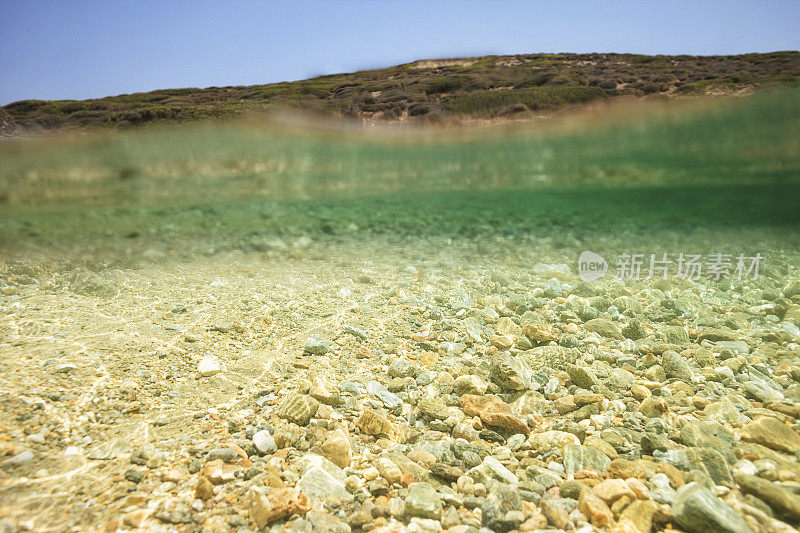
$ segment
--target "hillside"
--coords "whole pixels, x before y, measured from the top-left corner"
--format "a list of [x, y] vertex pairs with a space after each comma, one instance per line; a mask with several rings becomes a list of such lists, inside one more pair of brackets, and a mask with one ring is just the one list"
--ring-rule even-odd
[[744, 94], [772, 87], [800, 84], [800, 51], [730, 56], [650, 56], [626, 54], [538, 54], [439, 60], [422, 60], [389, 68], [323, 76], [306, 80], [249, 86], [171, 89], [79, 101], [70, 100], [50, 101], [28, 100], [14, 102], [2, 108], [10, 119], [3, 119], [2, 129], [48, 130], [67, 128], [112, 127], [123, 128], [154, 122], [180, 122], [211, 118], [228, 118], [255, 111], [267, 111], [286, 107], [302, 109], [329, 115], [375, 120], [413, 120], [434, 121], [443, 119], [484, 118], [512, 115], [550, 114], [564, 108], [601, 99], [658, 96], [671, 98]]

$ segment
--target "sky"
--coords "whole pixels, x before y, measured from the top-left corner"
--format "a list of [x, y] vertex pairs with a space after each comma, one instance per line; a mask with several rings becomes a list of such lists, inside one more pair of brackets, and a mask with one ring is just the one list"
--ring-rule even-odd
[[23, 99], [82, 99], [168, 88], [246, 85], [302, 79], [313, 76], [389, 66], [418, 59], [543, 52], [624, 52], [650, 54], [730, 54], [800, 49], [800, 0], [716, 0], [662, 1], [636, 0], [517, 1], [300, 0], [283, 2], [239, 0], [0, 0], [0, 105]]

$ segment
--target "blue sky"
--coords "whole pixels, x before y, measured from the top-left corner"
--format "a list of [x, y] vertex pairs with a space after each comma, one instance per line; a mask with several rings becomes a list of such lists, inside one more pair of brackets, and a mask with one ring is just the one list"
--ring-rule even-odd
[[216, 2], [195, 0], [0, 0], [3, 25], [0, 40], [0, 105], [22, 99], [79, 99], [166, 88], [242, 85], [301, 79], [317, 75], [388, 66], [417, 59], [512, 53], [561, 52], [629, 52], [653, 54], [726, 54], [800, 49], [800, 1], [794, 0], [670, 0], [514, 1], [495, 0], [473, 1], [334, 0], [281, 2], [228, 0]]

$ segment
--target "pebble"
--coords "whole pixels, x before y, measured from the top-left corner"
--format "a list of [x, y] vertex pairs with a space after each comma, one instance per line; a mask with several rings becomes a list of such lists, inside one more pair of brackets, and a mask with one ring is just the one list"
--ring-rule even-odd
[[747, 442], [752, 442], [766, 446], [779, 452], [794, 454], [800, 449], [800, 434], [796, 431], [792, 429], [786, 424], [771, 417], [761, 417], [745, 425], [740, 431], [740, 435], [741, 439]]
[[[191, 371], [193, 351], [233, 343], [239, 354], [248, 322], [214, 323], [206, 337], [154, 361], [153, 368], [130, 368], [126, 382], [82, 397], [46, 390], [21, 396], [30, 429], [13, 433], [2, 443], [8, 477], [46, 477], [60, 471], [49, 463], [86, 450], [86, 458], [124, 480], [116, 525], [157, 530], [190, 524], [207, 531], [258, 528], [288, 531], [533, 531], [545, 529], [647, 533], [677, 527], [684, 531], [786, 531], [799, 522], [800, 442], [796, 405], [800, 400], [800, 368], [791, 328], [800, 310], [794, 301], [780, 301], [780, 286], [768, 280], [749, 289], [709, 289], [703, 282], [576, 284], [570, 274], [539, 273], [533, 268], [516, 273], [496, 272], [471, 278], [465, 266], [463, 286], [449, 286], [437, 276], [435, 262], [397, 286], [377, 280], [349, 291], [347, 305], [397, 313], [398, 321], [344, 326], [330, 341], [313, 335], [304, 345], [304, 354], [323, 356], [335, 348], [337, 357], [293, 357], [268, 368], [233, 355], [224, 379], [192, 381], [206, 396], [193, 398], [184, 424], [174, 407], [183, 401], [184, 387], [163, 387], [161, 365], [169, 365], [170, 380], [183, 384], [184, 357]], [[99, 430], [122, 418], [146, 422], [152, 437], [144, 446], [110, 446]], [[219, 357], [206, 354], [196, 368], [206, 378], [224, 370]], [[82, 364], [50, 376], [56, 381], [71, 380], [93, 367]], [[287, 317], [268, 313], [266, 323], [286, 328]], [[76, 424], [68, 426], [65, 413], [74, 411]], [[253, 384], [239, 377], [262, 376]]]
[[405, 512], [408, 516], [439, 520], [442, 510], [442, 502], [436, 490], [429, 484], [425, 482], [413, 483], [409, 486], [408, 496], [405, 499]]
[[416, 368], [412, 362], [404, 356], [396, 358], [389, 366], [388, 371], [389, 376], [395, 378], [413, 377], [416, 372]]
[[14, 466], [21, 466], [25, 465], [29, 463], [33, 460], [35, 456], [31, 450], [25, 450], [16, 454], [10, 458], [5, 461], [5, 463]]
[[323, 355], [327, 353], [330, 349], [329, 343], [325, 339], [316, 336], [312, 336], [307, 339], [304, 345], [304, 352], [309, 354], [316, 355]]
[[269, 431], [265, 430], [260, 430], [253, 435], [252, 440], [254, 445], [260, 454], [265, 455], [271, 454], [278, 450], [274, 439]]
[[743, 518], [736, 513], [733, 509], [718, 499], [711, 491], [697, 483], [691, 483], [682, 487], [678, 491], [672, 506], [673, 513], [676, 523], [690, 533], [698, 533], [710, 531], [719, 531], [727, 533], [748, 533], [752, 531]]
[[313, 398], [307, 395], [296, 393], [290, 393], [279, 406], [277, 410], [277, 415], [300, 426], [305, 426], [316, 413], [319, 406], [319, 402]]
[[564, 446], [564, 465], [567, 475], [573, 475], [584, 470], [591, 470], [601, 474], [606, 472], [611, 463], [611, 459], [600, 451], [591, 447], [573, 444], [568, 444]]
[[220, 361], [216, 357], [210, 356], [205, 356], [198, 364], [198, 371], [202, 377], [209, 377], [217, 374], [222, 371], [222, 367]]

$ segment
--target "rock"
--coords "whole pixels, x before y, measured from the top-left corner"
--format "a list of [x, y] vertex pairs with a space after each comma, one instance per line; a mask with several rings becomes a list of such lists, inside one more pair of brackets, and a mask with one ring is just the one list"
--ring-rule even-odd
[[451, 482], [455, 481], [463, 475], [464, 475], [464, 471], [460, 468], [442, 463], [432, 463], [430, 467], [431, 474], [446, 481]]
[[136, 509], [126, 513], [123, 518], [123, 523], [129, 527], [136, 529], [141, 528], [152, 514], [152, 510], [148, 509]]
[[315, 355], [322, 355], [326, 354], [330, 350], [329, 345], [326, 340], [316, 336], [312, 336], [307, 339], [304, 346], [304, 353]]
[[619, 499], [628, 496], [632, 499], [636, 499], [636, 496], [624, 479], [608, 479], [592, 487], [592, 491], [607, 504], [611, 505]]
[[35, 457], [31, 450], [25, 450], [16, 454], [10, 458], [5, 461], [4, 460], [4, 464], [15, 466], [23, 466], [31, 462]]
[[356, 426], [363, 432], [367, 434], [376, 436], [383, 435], [391, 435], [394, 431], [394, 426], [386, 417], [378, 412], [371, 409], [365, 409], [356, 422]]
[[554, 298], [561, 297], [564, 290], [562, 285], [557, 279], [553, 278], [547, 282], [544, 288], [544, 295], [550, 298]]
[[592, 386], [600, 384], [597, 378], [592, 372], [585, 368], [577, 365], [568, 365], [566, 369], [571, 381], [576, 385], [582, 388], [590, 390]]
[[481, 507], [482, 511], [482, 525], [490, 530], [500, 532], [506, 532], [516, 529], [525, 517], [521, 512], [522, 502], [518, 493], [515, 487], [496, 482], [492, 487], [491, 491], [484, 501]]
[[475, 482], [487, 484], [491, 480], [495, 480], [505, 484], [516, 485], [519, 483], [519, 478], [495, 458], [491, 456], [487, 456], [481, 464], [469, 470], [467, 473]]
[[647, 331], [646, 331], [642, 322], [637, 319], [631, 319], [625, 327], [623, 328], [622, 333], [626, 338], [634, 340], [638, 340], [643, 338], [647, 336]]
[[492, 345], [501, 350], [507, 350], [514, 346], [515, 342], [515, 337], [508, 335], [493, 335], [488, 338]]
[[195, 495], [198, 499], [205, 500], [210, 499], [214, 497], [213, 486], [212, 482], [208, 478], [204, 476], [200, 476], [197, 483], [195, 487]]
[[587, 488], [581, 492], [579, 500], [579, 509], [590, 521], [593, 526], [600, 528], [605, 528], [613, 523], [613, 513], [606, 503], [596, 495], [591, 489]]
[[216, 357], [210, 356], [206, 356], [199, 362], [198, 367], [198, 371], [202, 377], [209, 377], [219, 373], [222, 369], [221, 363]]
[[698, 421], [692, 421], [687, 423], [681, 428], [680, 435], [680, 440], [684, 445], [694, 447], [713, 448], [719, 451], [731, 462], [735, 459], [732, 452], [732, 448], [735, 443], [735, 438], [728, 430], [721, 426], [709, 424]]
[[651, 533], [653, 524], [653, 517], [656, 511], [656, 506], [651, 500], [639, 500], [633, 502], [623, 510], [616, 525], [612, 530], [613, 533]]
[[249, 506], [250, 517], [260, 528], [264, 528], [267, 524], [289, 516], [308, 513], [312, 507], [306, 495], [291, 488], [274, 489], [268, 495], [253, 489], [246, 495]]
[[206, 463], [201, 470], [201, 475], [209, 479], [214, 484], [226, 483], [235, 479], [235, 472], [240, 469], [238, 466], [224, 463], [223, 459], [215, 459]]
[[716, 328], [710, 327], [708, 328], [704, 328], [697, 337], [697, 342], [701, 342], [704, 340], [708, 340], [716, 342], [721, 341], [736, 341], [741, 339], [736, 332], [726, 328]]
[[530, 431], [527, 425], [521, 420], [512, 414], [510, 406], [494, 395], [481, 396], [465, 394], [460, 398], [460, 402], [465, 413], [469, 416], [479, 416], [486, 425], [504, 430], [510, 433], [521, 433], [527, 435]]
[[678, 491], [672, 506], [675, 522], [689, 533], [706, 533], [710, 531], [717, 531], [727, 533], [753, 533], [744, 520], [731, 508], [720, 500], [706, 488], [696, 483], [691, 483], [682, 487]]
[[[206, 461], [211, 462], [217, 460], [221, 460], [227, 463], [234, 463], [240, 460], [242, 457], [237, 450], [231, 447], [212, 448], [206, 455]], [[148, 463], [153, 460], [152, 457]]]
[[666, 343], [676, 345], [684, 345], [689, 343], [690, 341], [688, 333], [684, 327], [668, 325], [663, 327], [662, 331], [665, 337]]
[[585, 438], [583, 445], [595, 448], [599, 450], [608, 457], [612, 460], [617, 458], [618, 454], [612, 445], [606, 441], [599, 437], [593, 435]]
[[[319, 531], [328, 533], [350, 533], [351, 529], [349, 525], [327, 512], [323, 512], [312, 510], [305, 515], [305, 520], [311, 527], [311, 531]], [[298, 531], [305, 531], [299, 527], [298, 527]]]
[[558, 341], [560, 335], [558, 329], [548, 324], [541, 324], [531, 323], [523, 326], [522, 329], [523, 333], [536, 343], [545, 343]]
[[669, 378], [674, 378], [690, 384], [693, 376], [691, 368], [687, 360], [679, 354], [671, 350], [667, 350], [662, 354], [661, 365], [668, 379]]
[[562, 530], [566, 528], [570, 521], [569, 514], [563, 507], [549, 500], [542, 500], [540, 505], [542, 512], [546, 518], [549, 525]]
[[781, 392], [770, 387], [760, 381], [747, 381], [743, 384], [743, 388], [753, 397], [765, 404], [783, 401], [784, 396]]
[[580, 355], [579, 350], [572, 348], [567, 348], [560, 346], [549, 345], [545, 346], [539, 346], [519, 354], [518, 358], [528, 366], [534, 372], [538, 371], [546, 367], [553, 368], [562, 368], [569, 364], [574, 364], [578, 359]]
[[456, 394], [461, 395], [465, 394], [480, 395], [484, 395], [488, 387], [488, 383], [478, 376], [470, 374], [471, 375], [464, 375], [457, 377], [454, 383]]
[[332, 406], [338, 406], [341, 402], [340, 393], [338, 388], [323, 377], [317, 375], [314, 379], [309, 390], [309, 395], [316, 400], [324, 404]]
[[345, 430], [340, 428], [329, 433], [326, 439], [321, 446], [323, 456], [341, 468], [349, 467], [352, 460], [352, 450], [350, 441]]
[[126, 471], [124, 475], [125, 479], [134, 483], [138, 484], [144, 479], [144, 475], [141, 471], [134, 468], [131, 468]]
[[438, 493], [431, 485], [425, 482], [420, 482], [410, 484], [408, 495], [405, 500], [405, 513], [409, 516], [438, 520], [442, 512], [442, 503]]
[[597, 449], [586, 446], [571, 444], [566, 444], [563, 449], [564, 457], [564, 466], [568, 475], [573, 475], [579, 471], [588, 469], [600, 473], [605, 473], [611, 463], [611, 459]]
[[574, 434], [562, 431], [551, 430], [539, 433], [531, 433], [528, 437], [526, 445], [540, 455], [544, 455], [556, 451], [561, 452], [567, 444], [580, 445], [580, 440]]
[[749, 423], [742, 428], [739, 433], [742, 440], [746, 442], [752, 442], [766, 446], [777, 451], [793, 454], [800, 449], [800, 435], [785, 424], [772, 417], [761, 417]]
[[395, 378], [413, 377], [416, 373], [416, 369], [413, 363], [403, 355], [393, 361], [390, 365], [388, 369], [389, 376]]
[[278, 450], [274, 439], [271, 433], [266, 430], [260, 430], [253, 435], [252, 440], [254, 445], [260, 454], [265, 455], [271, 454]]
[[305, 426], [316, 413], [319, 406], [318, 401], [309, 396], [293, 392], [292, 391], [284, 400], [277, 409], [276, 414], [280, 417], [290, 421], [300, 426]]
[[604, 337], [613, 339], [622, 340], [624, 337], [618, 326], [610, 320], [602, 318], [596, 318], [590, 320], [584, 324], [584, 327], [587, 331], [594, 332]]
[[530, 388], [533, 373], [529, 367], [519, 359], [507, 353], [498, 353], [493, 358], [490, 365], [489, 379], [500, 387], [505, 390], [525, 390]]
[[438, 399], [434, 398], [423, 398], [416, 404], [422, 414], [434, 419], [443, 420], [447, 418], [450, 414], [449, 409], [445, 403]]
[[795, 296], [800, 294], [800, 280], [792, 280], [783, 290], [783, 294], [785, 298], [791, 298]]
[[626, 392], [631, 390], [634, 385], [635, 377], [631, 372], [623, 369], [614, 369], [609, 375], [609, 381], [614, 390], [621, 392]]
[[733, 477], [743, 492], [753, 495], [769, 505], [770, 508], [778, 515], [793, 523], [800, 523], [800, 498], [797, 493], [767, 480], [751, 475], [736, 473]]
[[421, 466], [402, 454], [398, 453], [386, 453], [381, 455], [381, 457], [385, 457], [389, 459], [399, 467], [402, 473], [403, 477], [402, 483], [417, 481], [430, 481], [430, 474], [427, 468]]
[[729, 467], [723, 455], [715, 449], [711, 448], [689, 448], [686, 453], [692, 469], [699, 470], [707, 474], [716, 485], [721, 485], [733, 487], [733, 480], [732, 480]]
[[408, 458], [413, 461], [423, 465], [429, 467], [437, 461], [437, 457], [431, 452], [427, 450], [420, 448], [415, 448], [414, 450], [410, 451], [407, 455]]
[[403, 401], [397, 396], [384, 387], [378, 382], [373, 380], [373, 381], [368, 382], [366, 388], [368, 393], [377, 398], [382, 402], [385, 407], [391, 411], [395, 411], [401, 408]]
[[441, 528], [448, 529], [452, 527], [456, 527], [461, 525], [461, 519], [456, 510], [454, 506], [449, 506], [445, 511], [440, 521], [441, 523]]
[[408, 530], [407, 528], [408, 533], [442, 533], [442, 528], [440, 521], [436, 520], [414, 517], [409, 521]]
[[661, 398], [646, 397], [641, 403], [637, 411], [648, 418], [657, 418], [668, 411], [668, 407], [665, 401]]
[[402, 478], [402, 472], [398, 466], [394, 462], [387, 458], [379, 458], [374, 462], [381, 476], [391, 484], [400, 483]]
[[302, 476], [295, 487], [312, 500], [323, 502], [331, 498], [342, 501], [352, 501], [353, 497], [345, 488], [345, 481], [346, 477], [342, 469], [324, 457], [309, 452], [299, 460]]
[[[660, 463], [667, 464], [672, 466], [680, 470], [687, 471], [691, 470], [691, 463], [687, 453], [681, 450], [673, 449], [653, 449], [652, 452], [653, 457]], [[664, 442], [670, 442], [669, 439], [664, 438]]]

